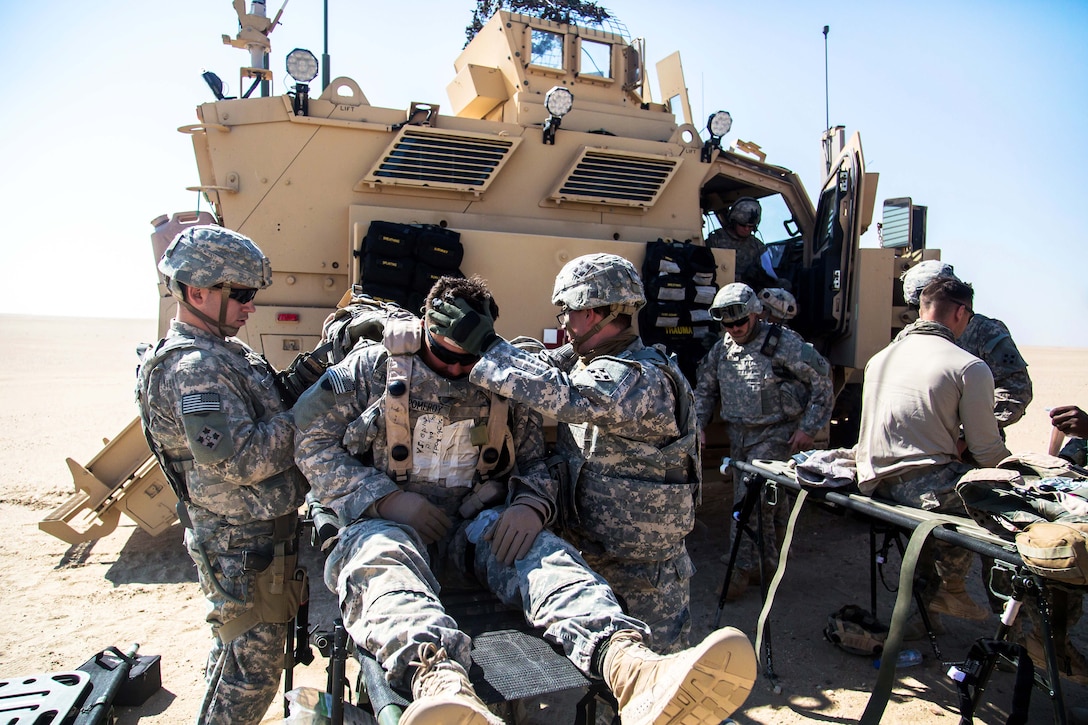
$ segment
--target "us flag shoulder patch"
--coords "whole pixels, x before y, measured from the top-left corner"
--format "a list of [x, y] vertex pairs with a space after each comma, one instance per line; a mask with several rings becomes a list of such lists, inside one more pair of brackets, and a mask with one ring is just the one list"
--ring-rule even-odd
[[195, 393], [184, 395], [181, 400], [181, 411], [182, 415], [187, 415], [199, 413], [218, 412], [222, 410], [220, 395], [217, 393]]
[[326, 371], [333, 390], [338, 396], [355, 390], [355, 381], [351, 372], [335, 367], [331, 367]]

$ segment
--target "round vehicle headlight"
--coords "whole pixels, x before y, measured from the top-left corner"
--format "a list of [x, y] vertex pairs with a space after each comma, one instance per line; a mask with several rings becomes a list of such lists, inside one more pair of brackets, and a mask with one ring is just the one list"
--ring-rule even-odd
[[296, 83], [307, 83], [314, 79], [318, 72], [318, 62], [314, 54], [307, 50], [298, 47], [287, 55], [286, 62], [286, 66], [287, 72]]
[[566, 114], [572, 109], [574, 98], [573, 93], [567, 88], [560, 86], [556, 86], [549, 90], [545, 96], [545, 106], [550, 115], [562, 118]]
[[730, 131], [732, 121], [730, 113], [726, 111], [718, 111], [710, 116], [708, 120], [707, 127], [708, 131], [713, 135], [720, 138]]

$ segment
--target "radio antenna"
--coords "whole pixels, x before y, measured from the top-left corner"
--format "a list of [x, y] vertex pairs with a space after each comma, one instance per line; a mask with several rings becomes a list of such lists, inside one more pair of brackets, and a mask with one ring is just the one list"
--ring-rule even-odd
[[828, 47], [828, 43], [829, 25], [824, 25], [822, 31], [825, 43], [825, 131], [823, 135], [825, 166], [825, 176], [830, 173], [831, 163], [831, 142], [829, 114]]
[[829, 26], [825, 25], [822, 32], [824, 37], [825, 45], [825, 122], [826, 120], [825, 130], [830, 129], [829, 114], [829, 102], [828, 79], [828, 42]]

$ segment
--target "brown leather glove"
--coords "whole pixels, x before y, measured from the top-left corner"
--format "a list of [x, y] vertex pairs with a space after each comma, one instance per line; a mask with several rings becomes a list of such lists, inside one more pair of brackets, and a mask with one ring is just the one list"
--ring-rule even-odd
[[431, 544], [445, 536], [451, 525], [450, 519], [438, 508], [421, 495], [416, 493], [399, 490], [386, 495], [375, 504], [376, 513], [382, 518], [413, 527], [420, 535], [426, 544]]
[[506, 565], [511, 565], [526, 555], [544, 526], [541, 516], [533, 507], [522, 504], [513, 504], [503, 512], [495, 525], [484, 538], [491, 541], [493, 550], [499, 561]]

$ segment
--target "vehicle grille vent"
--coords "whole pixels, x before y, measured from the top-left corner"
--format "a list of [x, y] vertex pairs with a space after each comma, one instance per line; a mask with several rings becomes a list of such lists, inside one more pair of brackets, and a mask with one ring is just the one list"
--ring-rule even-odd
[[681, 158], [647, 154], [623, 153], [599, 149], [584, 148], [581, 154], [558, 187], [548, 198], [558, 202], [574, 202], [642, 207], [649, 207], [654, 204], [669, 181], [676, 172], [681, 162]]
[[372, 186], [388, 184], [436, 188], [479, 193], [487, 189], [522, 139], [516, 137], [502, 138], [491, 135], [452, 131], [439, 131], [426, 127], [413, 126], [403, 128], [376, 164], [357, 186]]

